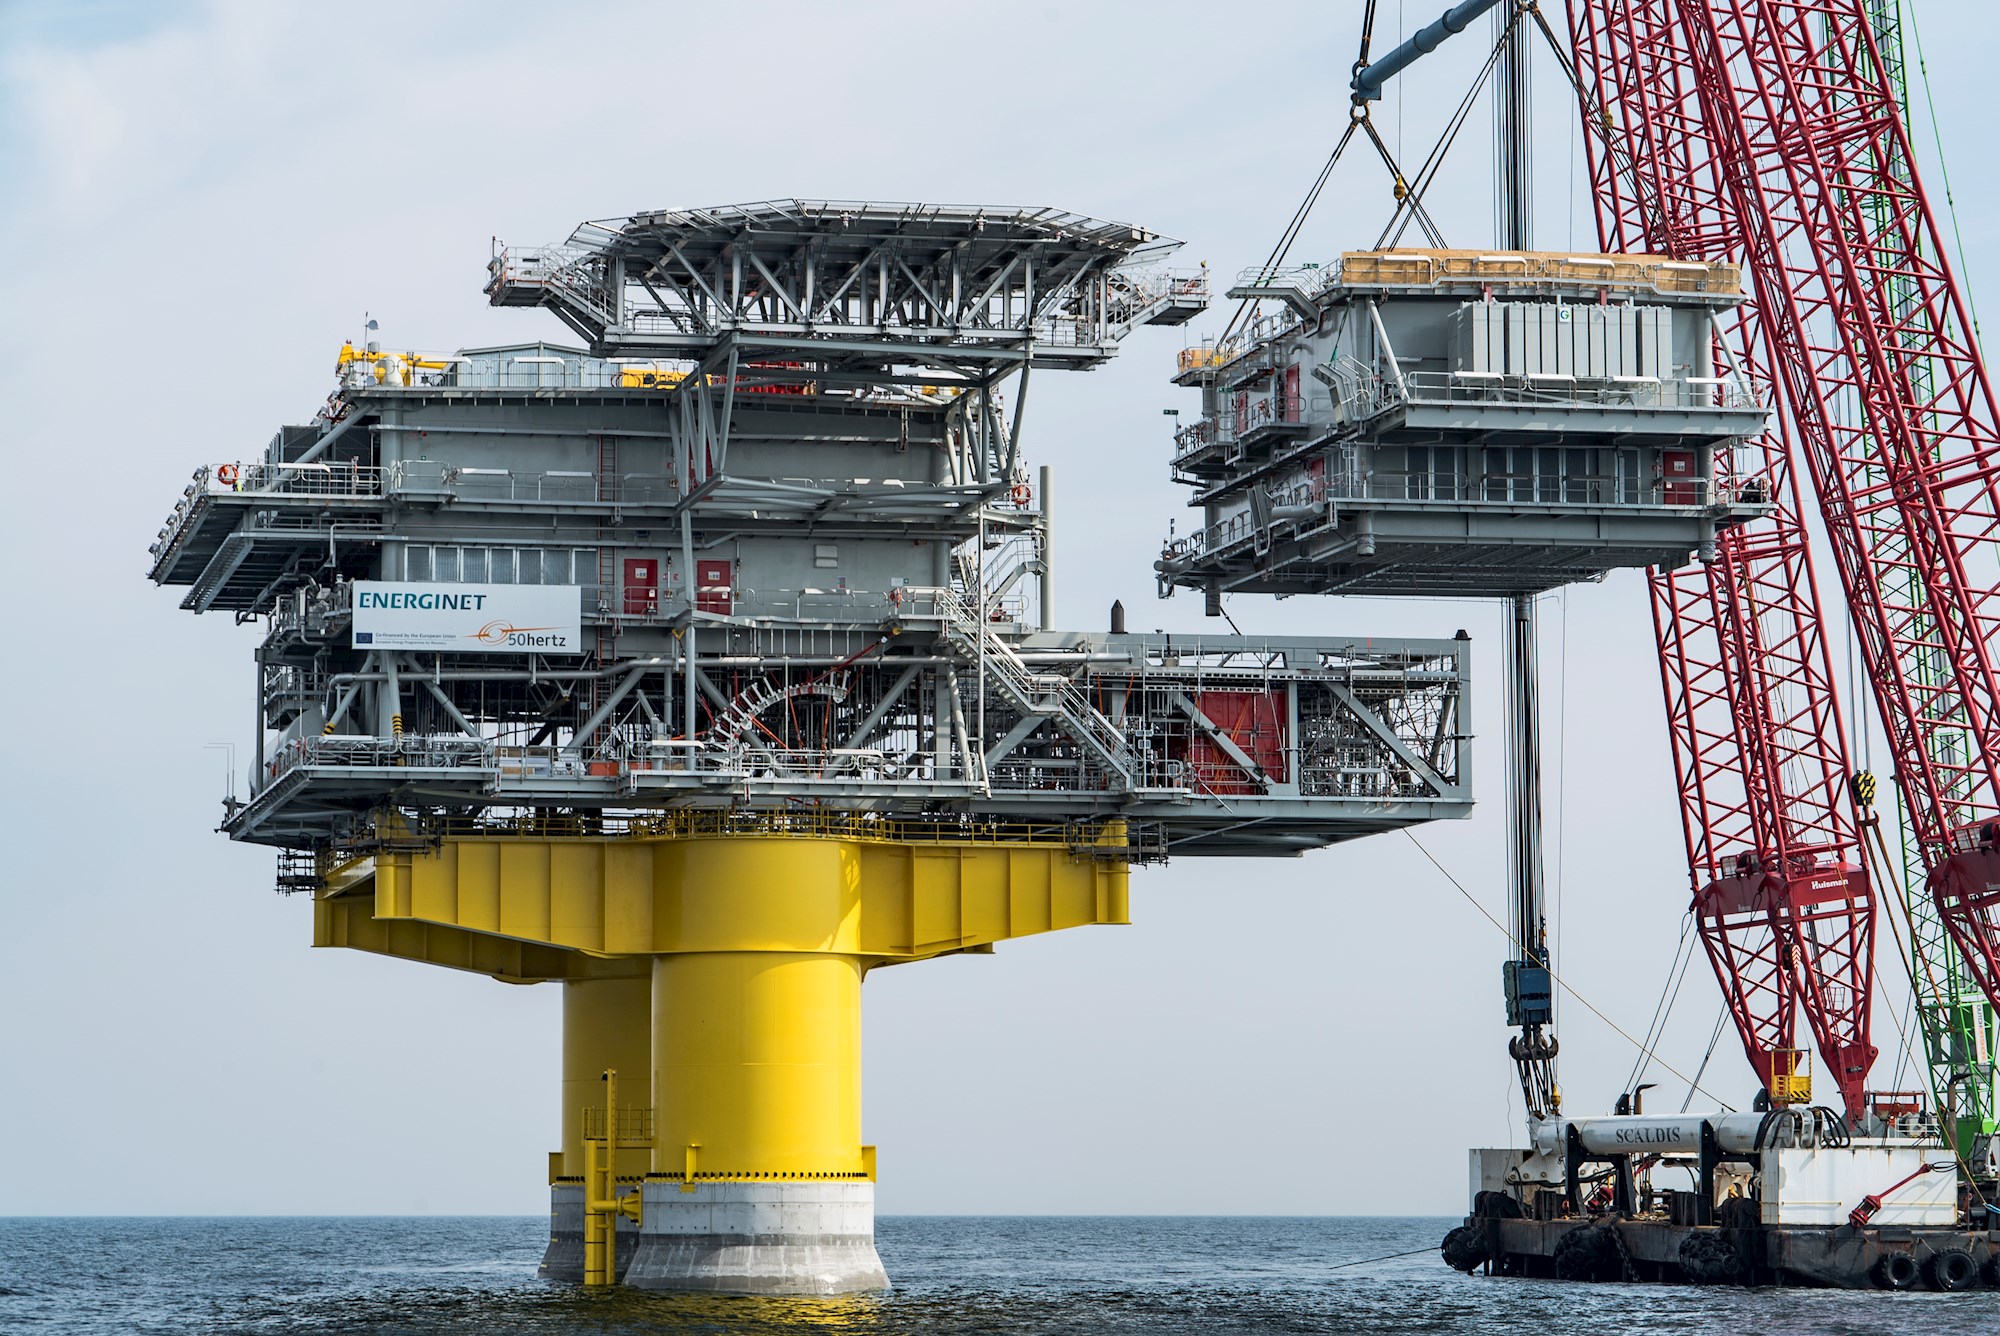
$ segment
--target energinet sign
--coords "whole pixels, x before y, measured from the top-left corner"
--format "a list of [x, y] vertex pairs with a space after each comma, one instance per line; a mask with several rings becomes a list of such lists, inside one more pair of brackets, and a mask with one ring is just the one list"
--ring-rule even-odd
[[581, 593], [580, 587], [470, 584], [450, 585], [356, 581], [351, 644], [356, 648], [494, 653], [582, 654]]

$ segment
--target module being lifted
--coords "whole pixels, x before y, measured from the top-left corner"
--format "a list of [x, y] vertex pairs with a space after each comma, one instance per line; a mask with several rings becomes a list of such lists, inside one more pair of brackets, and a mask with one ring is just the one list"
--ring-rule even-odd
[[1487, 596], [1534, 593], [1629, 566], [1675, 566], [1713, 553], [1716, 530], [1764, 513], [1763, 481], [1735, 473], [1730, 446], [1761, 431], [1767, 414], [1736, 368], [1715, 364], [1715, 321], [1744, 300], [1736, 267], [1644, 256], [1394, 250], [1345, 254], [1337, 267], [1255, 277], [1228, 294], [1276, 307], [1231, 343], [1186, 349], [1176, 382], [1203, 390], [1202, 417], [1177, 432], [1173, 467], [1204, 517], [1193, 533], [1170, 539], [1157, 565], [1164, 594], [1177, 585], [1205, 590], [1213, 610], [1224, 592]]
[[788, 202], [587, 223], [561, 248], [496, 253], [485, 288], [494, 305], [547, 307], [582, 337], [583, 346], [530, 343], [437, 355], [343, 348], [337, 388], [314, 421], [280, 430], [259, 458], [200, 468], [153, 548], [155, 581], [186, 588], [184, 607], [261, 620], [257, 754], [247, 798], [227, 810], [231, 836], [281, 848], [280, 884], [315, 894], [315, 941], [565, 988], [563, 1148], [551, 1162], [555, 1220], [547, 1274], [657, 1286], [824, 1293], [882, 1284], [870, 1234], [874, 1150], [859, 1140], [859, 982], [864, 971], [1072, 925], [1124, 922], [1128, 865], [1170, 852], [1286, 854], [1470, 809], [1466, 641], [1061, 632], [1051, 625], [1049, 472], [1025, 467], [1020, 414], [1031, 368], [1092, 368], [1138, 325], [1182, 323], [1207, 303], [1205, 278], [1158, 267], [1176, 244], [1136, 228], [1049, 211]]

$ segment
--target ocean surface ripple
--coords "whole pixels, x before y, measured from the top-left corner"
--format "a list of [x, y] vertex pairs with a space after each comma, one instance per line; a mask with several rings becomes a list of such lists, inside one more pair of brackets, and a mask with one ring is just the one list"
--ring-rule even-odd
[[2000, 1329], [2000, 1293], [1945, 1295], [1580, 1285], [1460, 1276], [1439, 1262], [1433, 1247], [1454, 1220], [1424, 1218], [882, 1217], [877, 1242], [896, 1288], [864, 1299], [805, 1301], [586, 1291], [539, 1282], [534, 1273], [546, 1237], [544, 1218], [341, 1218], [0, 1219], [0, 1332], [127, 1333], [689, 1333], [701, 1336], [825, 1333], [835, 1336], [1041, 1336], [1046, 1333], [1534, 1333], [1695, 1332], [1988, 1334]]

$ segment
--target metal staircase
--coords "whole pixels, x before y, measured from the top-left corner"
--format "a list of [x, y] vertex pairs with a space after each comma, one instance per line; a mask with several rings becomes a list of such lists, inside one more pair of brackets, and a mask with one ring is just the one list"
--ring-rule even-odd
[[1122, 731], [1101, 713], [1067, 676], [1034, 672], [1007, 641], [995, 633], [955, 590], [937, 590], [936, 603], [948, 644], [972, 666], [983, 662], [991, 683], [1023, 714], [1048, 718], [1072, 737], [1100, 763], [1115, 788], [1135, 787], [1128, 743]]

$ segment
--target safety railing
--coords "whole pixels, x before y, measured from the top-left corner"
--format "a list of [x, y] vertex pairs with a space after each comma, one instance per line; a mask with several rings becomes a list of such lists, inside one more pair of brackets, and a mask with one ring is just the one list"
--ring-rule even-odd
[[1003, 691], [1026, 713], [1059, 715], [1068, 723], [1070, 731], [1100, 761], [1108, 772], [1130, 778], [1128, 759], [1129, 743], [1122, 731], [1104, 716], [1070, 678], [1064, 675], [1037, 672], [1023, 661], [1013, 646], [983, 623], [955, 589], [930, 590], [948, 638], [955, 642], [961, 654], [984, 663]]
[[[619, 1107], [616, 1123], [617, 1136], [621, 1143], [638, 1142], [650, 1142], [654, 1139], [655, 1113], [653, 1107], [627, 1105]], [[587, 1104], [582, 1107], [582, 1138], [589, 1140], [603, 1140], [608, 1136], [607, 1109], [600, 1104]]]
[[1189, 314], [1206, 307], [1211, 296], [1207, 270], [1185, 271], [1116, 269], [1107, 278], [1108, 309], [1105, 313], [1111, 339], [1121, 338], [1135, 326], [1170, 308]]
[[[612, 313], [605, 307], [602, 289], [596, 278], [600, 261], [594, 251], [567, 246], [501, 247], [489, 262], [489, 279], [485, 291], [503, 305], [535, 304], [531, 295], [546, 290], [558, 291], [569, 300], [582, 305], [608, 323]], [[521, 301], [521, 294], [530, 295], [526, 302]]]
[[663, 473], [632, 473], [617, 475], [609, 495], [595, 471], [569, 470], [518, 471], [499, 468], [452, 467], [425, 460], [407, 460], [385, 467], [340, 463], [225, 463], [206, 466], [195, 471], [195, 489], [176, 506], [167, 526], [174, 530], [192, 512], [199, 496], [236, 495], [259, 498], [377, 498], [404, 491], [446, 492], [467, 500], [593, 502], [612, 504], [671, 503], [681, 495], [673, 476]]
[[589, 471], [546, 471], [519, 473], [505, 469], [461, 467], [444, 470], [440, 476], [444, 489], [467, 500], [518, 501], [592, 503], [600, 500], [599, 476]]
[[1352, 286], [1434, 286], [1440, 283], [1570, 283], [1590, 289], [1635, 289], [1666, 294], [1740, 294], [1742, 290], [1740, 267], [1731, 263], [1684, 262], [1644, 257], [1591, 255], [1574, 256], [1555, 253], [1502, 253], [1389, 251], [1345, 253], [1328, 272], [1328, 282]]
[[1190, 372], [1218, 368], [1238, 355], [1238, 345], [1210, 340], [1199, 344], [1181, 349], [1177, 356], [1177, 372], [1183, 374]]
[[[726, 744], [678, 739], [661, 739], [640, 746], [623, 748], [624, 754], [590, 761], [592, 772], [642, 776], [652, 774], [694, 774], [742, 779], [781, 780], [800, 783], [829, 782], [887, 783], [901, 779], [891, 758], [880, 750], [861, 748], [791, 748], [736, 742]], [[926, 775], [919, 780], [926, 788], [936, 786], [934, 778]]]
[[1674, 479], [1652, 478], [1633, 480], [1601, 475], [1585, 476], [1557, 473], [1489, 472], [1477, 479], [1458, 474], [1379, 469], [1365, 474], [1351, 467], [1331, 471], [1323, 481], [1311, 484], [1312, 499], [1371, 500], [1459, 506], [1498, 505], [1576, 505], [1594, 509], [1680, 507], [1706, 508], [1717, 505], [1758, 505], [1768, 500], [1762, 480]]
[[275, 713], [283, 709], [297, 711], [311, 706], [324, 699], [329, 676], [323, 668], [288, 664], [267, 665], [263, 670], [261, 688], [265, 711]]
[[219, 463], [196, 470], [196, 481], [207, 494], [240, 494], [277, 497], [294, 496], [317, 498], [378, 497], [384, 494], [385, 472], [381, 467], [344, 462], [274, 463], [262, 462]]
[[1235, 281], [1235, 287], [1274, 288], [1290, 288], [1302, 290], [1311, 297], [1328, 288], [1339, 276], [1339, 266], [1314, 263], [1304, 263], [1276, 268], [1248, 267], [1239, 271]]
[[1243, 439], [1267, 428], [1301, 426], [1325, 421], [1331, 405], [1330, 396], [1323, 394], [1307, 395], [1301, 392], [1281, 392], [1275, 395], [1238, 396], [1239, 401], [1222, 421], [1227, 438]]
[[1334, 400], [1325, 393], [1282, 392], [1275, 396], [1261, 395], [1246, 397], [1240, 404], [1232, 403], [1213, 418], [1205, 418], [1178, 430], [1174, 437], [1174, 465], [1181, 466], [1213, 447], [1230, 445], [1271, 429], [1301, 428], [1329, 422]]
[[266, 758], [264, 773], [258, 777], [260, 790], [302, 768], [329, 767], [367, 768], [490, 769], [495, 765], [495, 744], [484, 739], [445, 735], [411, 735], [387, 739], [336, 734], [295, 739]]
[[1203, 418], [1174, 432], [1174, 457], [1176, 464], [1222, 441], [1222, 421], [1216, 418]]
[[1582, 378], [1562, 372], [1521, 375], [1479, 372], [1405, 371], [1398, 377], [1368, 376], [1342, 386], [1341, 409], [1345, 418], [1365, 418], [1402, 404], [1429, 403], [1549, 406], [1577, 405], [1615, 409], [1754, 410], [1764, 407], [1755, 393], [1735, 377], [1660, 378], [1641, 376]]
[[[668, 360], [608, 360], [583, 355], [526, 350], [496, 354], [372, 354], [349, 363], [341, 378], [341, 393], [350, 395], [381, 391], [459, 391], [482, 390], [529, 391], [586, 390], [670, 391], [681, 385], [689, 373], [687, 366]], [[756, 373], [747, 369], [741, 379], [753, 380]]]

